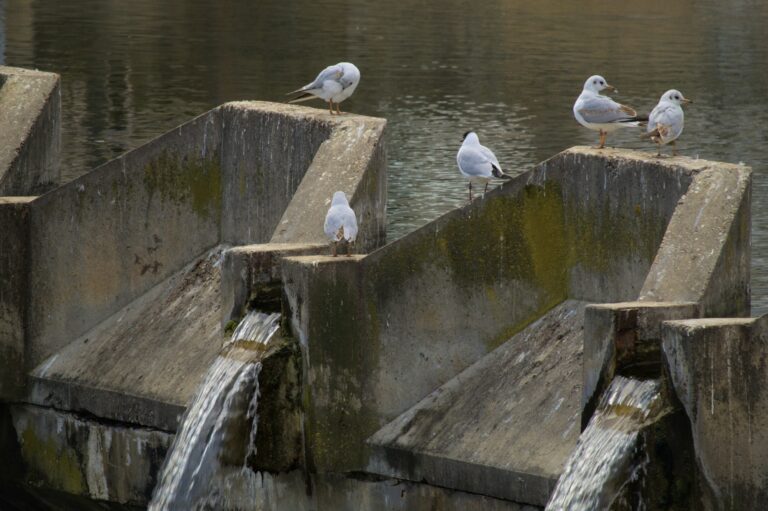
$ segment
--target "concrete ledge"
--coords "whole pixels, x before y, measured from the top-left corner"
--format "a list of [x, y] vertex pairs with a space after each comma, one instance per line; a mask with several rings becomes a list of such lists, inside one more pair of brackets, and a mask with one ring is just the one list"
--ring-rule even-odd
[[696, 318], [699, 314], [699, 307], [694, 303], [640, 302], [632, 302], [589, 305], [586, 310], [585, 319], [582, 406], [582, 429], [586, 426], [594, 411], [603, 392], [617, 374], [628, 375], [647, 378], [656, 377], [660, 374], [662, 362], [661, 354], [662, 322], [666, 320]]
[[102, 423], [54, 410], [32, 406], [14, 406], [10, 409], [27, 472], [24, 477], [28, 483], [94, 499], [111, 501], [123, 504], [145, 505], [151, 495], [157, 472], [172, 441], [172, 435], [161, 431]]
[[546, 504], [579, 435], [581, 376], [581, 357], [584, 302], [566, 301], [454, 378], [380, 430], [368, 440], [374, 450], [368, 469], [374, 473], [540, 506]]
[[663, 327], [663, 351], [669, 379], [690, 421], [704, 508], [733, 510], [758, 509], [768, 500], [768, 482], [765, 476], [768, 471], [768, 397], [765, 391], [768, 386], [768, 370], [765, 353], [768, 346], [768, 317], [764, 316], [760, 318], [702, 319], [666, 322]]
[[335, 118], [333, 133], [319, 148], [291, 203], [285, 211], [272, 238], [271, 243], [299, 242], [308, 243], [326, 243], [322, 226], [334, 192], [340, 190], [345, 192], [357, 216], [360, 229], [356, 245], [364, 253], [383, 245], [386, 234], [386, 218], [384, 214], [386, 199], [386, 155], [383, 140], [386, 121], [381, 119], [350, 115]]
[[750, 275], [751, 168], [742, 166], [709, 161], [709, 165], [696, 174], [691, 185], [676, 209], [640, 294], [641, 301], [683, 301], [701, 303], [703, 316], [716, 316], [747, 315], [751, 312], [749, 295]]
[[60, 179], [60, 147], [61, 116], [59, 74], [0, 66], [0, 196], [39, 194], [57, 185]]
[[246, 245], [226, 250], [223, 255], [221, 283], [222, 319], [222, 327], [226, 328], [228, 322], [239, 322], [248, 309], [269, 310], [280, 310], [282, 295], [282, 283], [281, 262], [284, 257], [305, 255], [326, 254], [330, 252], [329, 243], [317, 244], [287, 243], [270, 243], [258, 245]]

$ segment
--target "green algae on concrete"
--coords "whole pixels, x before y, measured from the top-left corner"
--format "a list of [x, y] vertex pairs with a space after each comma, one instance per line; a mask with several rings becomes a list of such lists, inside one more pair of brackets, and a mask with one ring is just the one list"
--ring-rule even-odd
[[206, 218], [214, 217], [218, 220], [221, 216], [222, 194], [222, 174], [218, 152], [213, 152], [210, 156], [200, 159], [186, 155], [175, 154], [170, 151], [166, 150], [144, 166], [144, 183], [150, 198], [157, 192], [165, 201], [183, 202], [188, 201], [197, 215]]

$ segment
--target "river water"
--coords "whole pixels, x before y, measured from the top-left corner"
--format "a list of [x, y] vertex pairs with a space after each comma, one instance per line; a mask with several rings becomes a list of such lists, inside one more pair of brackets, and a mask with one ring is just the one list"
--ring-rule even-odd
[[[228, 0], [216, 3], [202, 0], [70, 0], [66, 1], [0, 0], [0, 63], [62, 73], [64, 175], [69, 180], [222, 102], [241, 99], [284, 101], [284, 94], [311, 80], [324, 65], [348, 59], [362, 71], [361, 86], [343, 106], [352, 112], [388, 118], [389, 186], [389, 239], [395, 239], [466, 200], [466, 184], [456, 169], [455, 156], [463, 132], [476, 129], [483, 143], [494, 149], [503, 166], [515, 175], [570, 145], [596, 143], [596, 136], [577, 125], [570, 107], [587, 76], [600, 72], [621, 91], [617, 99], [647, 113], [666, 89], [675, 87], [696, 101], [686, 112], [686, 129], [678, 144], [684, 155], [751, 165], [755, 171], [753, 191], [753, 312], [768, 312], [768, 209], [766, 205], [768, 147], [768, 3], [757, 0], [646, 0], [638, 3], [609, 0], [454, 0], [342, 1]], [[609, 137], [609, 145], [654, 150], [630, 132]]]

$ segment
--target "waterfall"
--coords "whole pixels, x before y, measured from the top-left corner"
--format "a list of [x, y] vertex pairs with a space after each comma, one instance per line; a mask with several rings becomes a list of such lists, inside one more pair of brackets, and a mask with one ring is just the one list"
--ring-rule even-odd
[[[149, 511], [194, 509], [212, 495], [222, 491], [216, 486], [223, 461], [240, 463], [245, 469], [245, 459], [254, 447], [257, 422], [256, 416], [259, 396], [258, 381], [261, 365], [251, 351], [238, 348], [238, 342], [245, 341], [266, 345], [279, 328], [279, 314], [266, 314], [251, 311], [240, 323], [206, 374], [183, 418], [163, 467], [149, 507]], [[230, 449], [242, 435], [241, 426], [248, 423], [252, 423], [247, 450]], [[231, 461], [232, 451], [236, 451], [241, 459]]]
[[545, 509], [555, 511], [580, 511], [608, 509], [626, 482], [630, 480], [641, 467], [633, 466], [631, 462], [636, 448], [639, 432], [652, 418], [656, 403], [660, 402], [659, 383], [654, 380], [643, 381], [617, 376], [603, 395], [598, 408], [580, 437], [577, 446], [571, 455]]

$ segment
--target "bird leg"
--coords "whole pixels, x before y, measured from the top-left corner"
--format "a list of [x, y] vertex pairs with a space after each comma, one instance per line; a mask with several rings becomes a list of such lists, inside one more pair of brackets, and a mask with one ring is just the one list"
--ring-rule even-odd
[[675, 141], [673, 141], [670, 143], [672, 146], [672, 156], [677, 156], [677, 151]]
[[658, 144], [657, 146], [658, 148], [657, 157], [661, 158], [661, 146], [662, 148], [661, 144]]
[[334, 114], [333, 105], [333, 101], [329, 99], [329, 111], [332, 116]]
[[336, 113], [339, 115], [343, 114], [342, 113], [340, 109], [340, 103], [337, 102], [336, 105]]
[[486, 181], [484, 190], [483, 194], [483, 198], [487, 192], [488, 184]]
[[351, 252], [354, 241], [348, 241], [347, 244], [347, 257], [351, 257], [352, 253]]
[[337, 257], [337, 246], [338, 242], [337, 241], [333, 241], [332, 244], [332, 255], [333, 257]]
[[607, 136], [607, 132], [602, 131], [604, 130], [599, 130], [600, 138], [600, 143], [597, 149], [601, 149], [605, 147], [606, 138]]
[[473, 201], [472, 200], [472, 184], [470, 180], [469, 185], [469, 202]]

